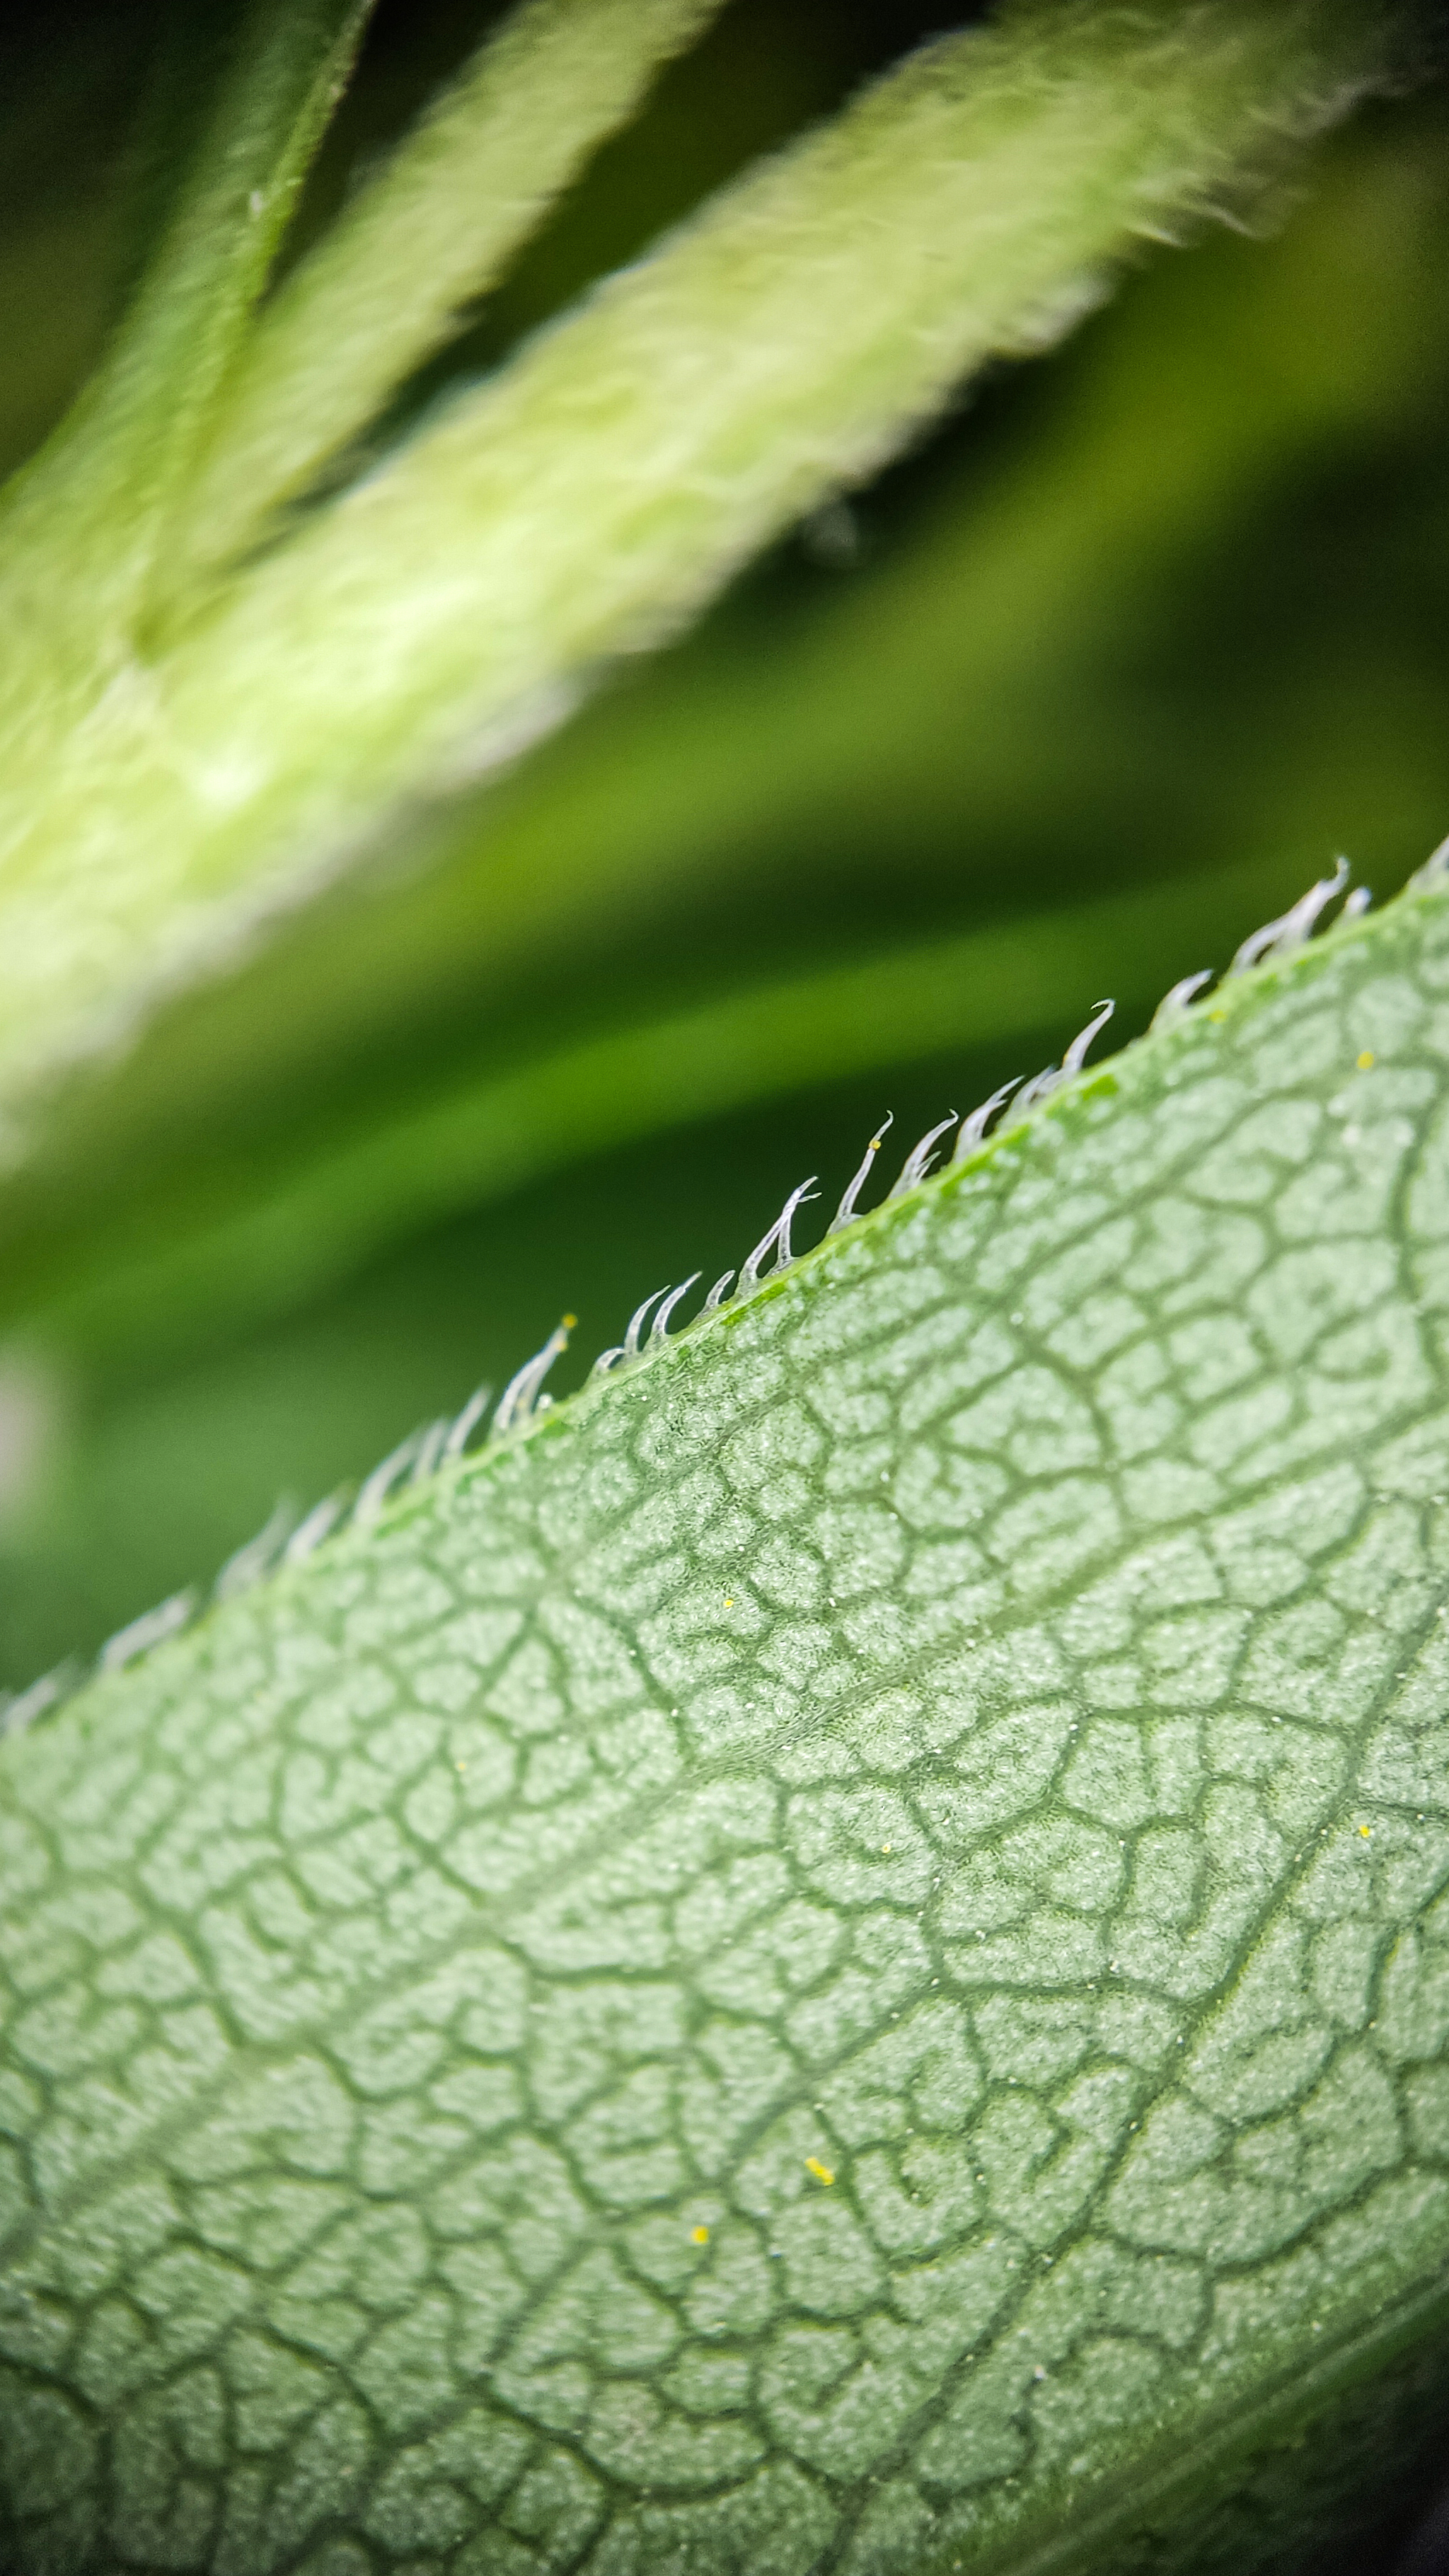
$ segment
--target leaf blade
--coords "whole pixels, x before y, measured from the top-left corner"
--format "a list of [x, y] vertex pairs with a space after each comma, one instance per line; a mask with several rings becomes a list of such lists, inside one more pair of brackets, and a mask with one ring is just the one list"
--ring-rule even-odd
[[[193, 2475], [257, 2564], [294, 2564], [321, 2521], [399, 2563], [435, 2534], [528, 2532], [626, 2569], [688, 2545], [706, 2570], [773, 2548], [777, 2566], [1078, 2565], [1155, 2514], [1191, 2446], [1212, 2493], [1249, 2474], [1264, 2442], [1396, 2335], [1427, 2351], [1449, 2281], [1449, 2183], [1442, 2171], [1449, 1810], [1444, 1794], [1449, 1435], [1436, 1318], [1449, 1311], [1443, 1136], [1449, 1109], [1449, 909], [1431, 890], [1252, 977], [1092, 1076], [950, 1178], [894, 1202], [660, 1355], [429, 1485], [4, 1747], [11, 2306], [1, 2369], [24, 2406], [34, 2354], [59, 2405], [72, 2375], [136, 2466], [108, 2490], [70, 2410], [67, 2496], [10, 2509], [22, 2569], [64, 2511], [83, 2568], [87, 2510], [140, 2562], [175, 2544], [172, 2409], [258, 2370], [257, 2332], [311, 2351], [304, 2406], [277, 2415], [261, 2496], [227, 2456]], [[123, 2319], [135, 2299], [161, 2332], [166, 2393]]]

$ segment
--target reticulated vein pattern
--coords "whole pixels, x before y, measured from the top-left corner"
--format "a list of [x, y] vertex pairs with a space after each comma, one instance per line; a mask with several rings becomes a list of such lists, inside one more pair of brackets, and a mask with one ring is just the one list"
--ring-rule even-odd
[[478, 1461], [464, 1459], [0, 1747], [0, 2552], [24, 2576], [384, 2576], [886, 2576], [999, 2563], [1129, 2493], [1206, 2430], [1243, 2424], [1445, 2276], [1449, 2247], [1449, 904], [1424, 895], [1198, 1007], [1009, 1135]]

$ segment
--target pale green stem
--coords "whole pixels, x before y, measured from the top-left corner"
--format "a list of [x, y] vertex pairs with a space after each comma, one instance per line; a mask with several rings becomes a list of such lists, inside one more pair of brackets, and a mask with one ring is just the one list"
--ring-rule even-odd
[[1095, 291], [1104, 262], [1223, 196], [1345, 105], [1376, 60], [1373, 31], [1316, 7], [1210, 0], [1188, 12], [1160, 3], [1117, 15], [1081, 6], [1019, 11], [995, 30], [934, 45], [881, 82], [840, 119], [727, 192], [648, 261], [624, 273], [240, 582], [228, 605], [156, 665], [132, 664], [68, 740], [17, 724], [1, 848], [11, 891], [0, 918], [0, 1077], [13, 1102], [37, 1073], [98, 1045], [348, 860], [397, 797], [507, 754], [564, 710], [603, 659], [664, 635], [793, 516], [880, 463], [988, 352], [1058, 331]]
[[374, 0], [293, 0], [281, 11], [270, 0], [255, 0], [237, 43], [233, 65], [199, 144], [174, 217], [113, 348], [54, 443], [15, 487], [4, 535], [7, 561], [39, 582], [53, 616], [56, 574], [68, 574], [80, 592], [87, 631], [94, 638], [102, 601], [123, 615], [133, 607], [153, 560], [169, 502], [204, 438], [315, 150], [343, 88]]
[[363, 428], [392, 390], [457, 330], [462, 306], [488, 288], [598, 144], [630, 119], [661, 62], [690, 45], [721, 0], [534, 0], [511, 17], [282, 287], [253, 338], [187, 515], [191, 553], [202, 566], [235, 555], [253, 538], [272, 510], [309, 481], [328, 458]]
[[[1019, 441], [986, 479], [978, 461], [862, 572], [818, 590], [806, 615], [723, 630], [630, 689], [608, 691], [562, 745], [458, 813], [451, 856], [354, 902], [333, 898], [239, 976], [183, 1003], [130, 1062], [73, 1091], [37, 1159], [0, 1191], [4, 1315], [15, 1317], [63, 1293], [84, 1334], [115, 1264], [126, 1269], [127, 1348], [163, 1351], [277, 1305], [412, 1225], [661, 1118], [707, 1117], [740, 1094], [833, 1076], [861, 1036], [873, 1066], [1050, 1024], [1100, 989], [1129, 1000], [1143, 951], [1166, 973], [1228, 949], [1343, 845], [1384, 894], [1409, 848], [1443, 830], [1442, 765], [1406, 710], [1322, 758], [1268, 704], [1232, 762], [1177, 735], [1173, 786], [1195, 850], [1234, 849], [1254, 862], [1241, 904], [1209, 874], [1198, 916], [1144, 914], [1075, 975], [1033, 977], [1040, 924], [1021, 923], [1020, 1019], [982, 1020], [981, 978], [968, 966], [939, 1014], [893, 981], [901, 956], [881, 958], [880, 1010], [826, 1016], [846, 923], [823, 916], [810, 975], [726, 1050], [718, 1097], [695, 1053], [622, 1102], [596, 1085], [550, 1087], [559, 1129], [527, 1107], [540, 1061], [576, 1050], [577, 976], [583, 960], [708, 879], [754, 929], [670, 965], [733, 1012], [753, 978], [761, 895], [785, 849], [953, 845], [952, 926], [1001, 836], [1083, 850], [1101, 834], [1101, 756], [1143, 792], [1167, 755], [1155, 705], [1101, 696], [1144, 595], [1191, 582], [1206, 529], [1214, 552], [1272, 488], [1404, 427], [1438, 396], [1449, 268], [1440, 167], [1395, 124], [1357, 139], [1278, 243], [1228, 243], [1158, 270], [1057, 398], [1048, 435]], [[338, 1068], [391, 1056], [413, 1097], [423, 1033], [465, 1019], [476, 1043], [373, 1167], [357, 1156], [359, 1228], [332, 1233], [332, 1155], [354, 1165], [338, 1117]], [[523, 1112], [492, 1099], [510, 992], [522, 1002]], [[453, 1138], [446, 1187], [434, 1193], [436, 1133]], [[633, 1083], [636, 1062], [618, 1026], [610, 1061]], [[52, 1189], [42, 1249], [33, 1211], [47, 1172]], [[1315, 736], [1329, 716], [1305, 715], [1299, 670], [1296, 725]], [[191, 1264], [202, 1232], [218, 1254]], [[658, 1028], [662, 996], [637, 1009]]]

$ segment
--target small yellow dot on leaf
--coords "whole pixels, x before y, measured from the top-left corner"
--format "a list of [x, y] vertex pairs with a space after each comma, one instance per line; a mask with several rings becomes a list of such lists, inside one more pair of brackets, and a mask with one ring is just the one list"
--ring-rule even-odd
[[1372, 1049], [1363, 1049], [1356, 1058], [1356, 1065], [1358, 1070], [1365, 1071], [1372, 1069], [1375, 1063], [1375, 1055]]
[[880, 1846], [881, 1853], [887, 1855], [892, 1852], [893, 1848], [892, 1843], [886, 1842]]
[[835, 2178], [834, 2171], [814, 2156], [805, 2158], [806, 2169], [820, 2182], [827, 2187], [833, 2185]]
[[735, 1606], [734, 1599], [731, 1595], [724, 1598], [724, 1608], [731, 1609]]
[[1224, 1021], [1227, 1015], [1224, 1010], [1218, 1009], [1209, 1012], [1207, 1016], [1212, 1023], [1219, 1023]]
[[698, 2225], [691, 2231], [693, 2243], [704, 2246], [709, 2240], [709, 2228], [704, 2225]]
[[1372, 1832], [1371, 1826], [1364, 1824], [1357, 1829], [1360, 1836], [1365, 1839], [1371, 1838]]

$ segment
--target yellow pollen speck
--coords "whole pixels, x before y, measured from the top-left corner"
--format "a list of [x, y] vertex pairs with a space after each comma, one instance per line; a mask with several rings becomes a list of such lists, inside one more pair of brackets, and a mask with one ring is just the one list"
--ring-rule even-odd
[[562, 1330], [571, 1331], [577, 1327], [578, 1319], [574, 1313], [565, 1313], [561, 1320]]
[[466, 1772], [467, 1763], [461, 1760], [456, 1763], [456, 1769], [461, 1773]]
[[1357, 1070], [1366, 1071], [1373, 1068], [1376, 1059], [1372, 1049], [1364, 1049], [1358, 1056], [1356, 1060]]
[[1226, 1012], [1222, 1010], [1213, 1010], [1207, 1014], [1210, 1021], [1216, 1023], [1222, 1022], [1226, 1017]]
[[890, 1854], [894, 1848], [888, 1841], [880, 1846], [880, 1850], [882, 1854]]
[[1372, 1832], [1372, 1828], [1366, 1824], [1359, 1826], [1358, 1831], [1360, 1836], [1366, 1839], [1371, 1838]]
[[833, 2185], [835, 2178], [834, 2171], [812, 2155], [805, 2160], [806, 2168], [817, 2180], [827, 2187]]
[[734, 1600], [732, 1596], [725, 1596], [724, 1601], [724, 1606], [727, 1610], [734, 1607]]
[[695, 2244], [702, 2245], [709, 2241], [709, 2228], [704, 2225], [698, 2225], [692, 2231], [692, 2240]]

